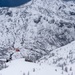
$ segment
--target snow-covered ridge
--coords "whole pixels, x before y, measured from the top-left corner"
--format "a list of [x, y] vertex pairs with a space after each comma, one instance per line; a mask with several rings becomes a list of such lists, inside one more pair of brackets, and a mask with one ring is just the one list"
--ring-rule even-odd
[[[49, 53], [51, 54], [44, 56], [40, 59], [37, 61], [37, 63], [42, 64], [48, 64], [50, 67], [50, 65], [53, 66], [61, 67], [59, 68], [63, 70], [64, 71], [65, 71], [70, 75], [74, 75], [75, 73], [75, 41], [74, 41], [69, 44], [62, 47], [56, 49]], [[64, 74], [63, 73], [63, 75], [64, 75]]]
[[45, 56], [39, 60], [41, 64], [42, 63], [46, 63], [50, 65], [52, 64], [53, 65], [59, 66], [60, 67], [68, 65], [73, 64], [75, 63], [75, 41], [74, 41], [69, 44], [62, 47], [58, 48], [51, 52], [50, 53], [50, 54]]

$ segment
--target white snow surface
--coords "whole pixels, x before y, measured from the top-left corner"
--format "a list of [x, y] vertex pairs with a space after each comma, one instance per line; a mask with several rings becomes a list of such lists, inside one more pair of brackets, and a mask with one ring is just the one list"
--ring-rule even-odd
[[[61, 73], [63, 72], [55, 67], [52, 67], [46, 64], [40, 65], [35, 63], [27, 62], [23, 59], [17, 59], [12, 61], [8, 63], [7, 62], [8, 67], [0, 71], [0, 75], [63, 75]], [[64, 75], [66, 75], [68, 74], [64, 72]], [[57, 71], [54, 70], [58, 69], [57, 70]]]
[[[54, 65], [64, 65], [64, 63], [67, 65], [74, 64], [75, 62], [75, 41], [74, 41], [70, 43], [69, 44], [62, 47], [58, 48], [51, 52], [50, 53], [50, 54], [45, 56], [38, 60], [41, 61], [38, 63], [44, 63], [48, 64], [52, 65], [50, 64]], [[61, 66], [61, 67], [62, 67], [63, 66]]]
[[[63, 0], [51, 0], [53, 1], [47, 0], [32, 0], [31, 2], [26, 5], [20, 6], [22, 7], [10, 8], [0, 8], [0, 48], [5, 48], [0, 51], [0, 55], [1, 53], [6, 59], [7, 57], [3, 55], [6, 55], [4, 54], [5, 52], [6, 53], [9, 55], [8, 57], [10, 57], [11, 52], [12, 53], [14, 53], [12, 57], [13, 61], [8, 62], [10, 63], [5, 63], [9, 66], [7, 68], [0, 70], [0, 75], [63, 75], [75, 75], [75, 41], [74, 41], [75, 39], [75, 3], [71, 2], [66, 2], [68, 3], [61, 1]], [[40, 62], [39, 64], [37, 63], [26, 62], [24, 59], [21, 59], [19, 58], [26, 57], [29, 55], [30, 55], [30, 57], [34, 59], [35, 58], [43, 55], [46, 54], [48, 54], [39, 60]], [[67, 67], [68, 69], [72, 67], [72, 71], [69, 70], [66, 74], [64, 71], [57, 67], [54, 66], [56, 65], [60, 65], [60, 66], [64, 64], [65, 61], [66, 65], [64, 68]], [[16, 50], [16, 48], [20, 49], [20, 52], [17, 53], [12, 49], [13, 45]], [[7, 53], [7, 50], [9, 52]], [[50, 53], [50, 54], [48, 53], [49, 51]], [[0, 57], [0, 58], [4, 58], [2, 57]], [[73, 40], [74, 42], [72, 42]], [[71, 42], [73, 43], [70, 43]], [[68, 44], [69, 43], [71, 44]], [[69, 45], [66, 45], [67, 44]], [[61, 47], [62, 46], [64, 47]], [[58, 48], [59, 47], [61, 48]]]

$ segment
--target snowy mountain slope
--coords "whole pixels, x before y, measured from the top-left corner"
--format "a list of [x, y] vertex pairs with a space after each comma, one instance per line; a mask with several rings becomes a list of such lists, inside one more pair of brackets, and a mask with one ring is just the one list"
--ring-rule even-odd
[[3, 50], [8, 50], [12, 49], [11, 51], [15, 49], [16, 48], [18, 48], [21, 52], [25, 56], [29, 55], [34, 57], [36, 60], [40, 58], [42, 56], [49, 53], [51, 51], [57, 48], [65, 45], [75, 40], [75, 21], [75, 3], [73, 2], [67, 2], [60, 0], [52, 0], [54, 1], [46, 0], [32, 0], [32, 1], [25, 5], [19, 7], [13, 8], [0, 8], [0, 48], [3, 48]]
[[[6, 65], [10, 66], [0, 71], [0, 74], [3, 75], [11, 75], [11, 73], [15, 75], [44, 75], [48, 74], [57, 75], [73, 75], [73, 74], [75, 75], [74, 70], [75, 72], [73, 65], [74, 67], [75, 59], [75, 38], [75, 3], [72, 1], [66, 2], [62, 0], [52, 0], [54, 1], [48, 0], [32, 0], [32, 1], [25, 5], [19, 6], [21, 7], [9, 8], [0, 8], [0, 59], [3, 58], [7, 60], [18, 59], [18, 60], [11, 61]], [[23, 60], [17, 58], [24, 58], [28, 61], [32, 61], [35, 62], [39, 58], [38, 63], [40, 63], [40, 65], [38, 64], [26, 62]], [[63, 69], [59, 70], [61, 68], [53, 67], [55, 65], [62, 68]], [[68, 68], [70, 70], [67, 72]], [[63, 72], [66, 71], [67, 73]], [[3, 64], [4, 66], [3, 62], [1, 65]], [[13, 52], [13, 56], [12, 54]], [[72, 66], [72, 70], [71, 68]]]
[[[45, 74], [50, 75], [50, 74], [53, 75], [62, 75], [64, 74], [65, 75], [69, 75], [67, 73], [63, 72], [63, 74], [62, 73], [62, 71], [55, 67], [48, 66], [47, 64], [42, 65], [34, 64], [36, 63], [25, 62], [24, 59], [19, 59], [12, 61], [6, 64], [9, 66], [7, 68], [0, 71], [0, 75], [47, 75]], [[55, 71], [56, 70], [58, 71]]]
[[50, 65], [55, 65], [59, 67], [65, 67], [67, 65], [74, 64], [75, 62], [75, 41], [73, 41], [73, 42], [69, 44], [62, 47], [56, 49], [51, 52], [50, 53], [50, 54], [45, 56], [38, 60], [39, 63], [46, 63]]

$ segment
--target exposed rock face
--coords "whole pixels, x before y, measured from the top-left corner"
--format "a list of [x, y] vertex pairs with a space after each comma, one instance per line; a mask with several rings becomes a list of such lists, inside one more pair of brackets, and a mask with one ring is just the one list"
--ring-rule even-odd
[[[0, 8], [0, 47], [4, 48], [8, 48], [10, 47], [15, 48], [19, 48], [22, 53], [22, 54], [27, 56], [26, 54], [35, 56], [37, 57], [36, 60], [45, 54], [47, 54], [51, 51], [57, 48], [65, 45], [75, 40], [75, 3], [71, 1], [72, 2], [66, 2], [62, 0], [32, 0], [32, 1], [25, 5], [19, 7], [13, 8]], [[24, 53], [25, 51], [25, 55]]]

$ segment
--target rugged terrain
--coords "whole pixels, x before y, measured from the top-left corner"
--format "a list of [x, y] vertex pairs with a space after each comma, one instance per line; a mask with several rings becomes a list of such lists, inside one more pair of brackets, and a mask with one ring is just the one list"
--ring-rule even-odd
[[[6, 62], [6, 60], [9, 64], [15, 62], [16, 65], [18, 60], [15, 60], [16, 59], [20, 58], [24, 58], [26, 62], [27, 61], [32, 62], [36, 62], [39, 64], [37, 65], [45, 64], [50, 67], [46, 68], [46, 69], [50, 70], [51, 66], [57, 67], [57, 68], [61, 69], [61, 73], [57, 75], [75, 75], [75, 71], [74, 67], [75, 61], [75, 2], [71, 0], [72, 1], [58, 0], [33, 0], [28, 3], [18, 7], [13, 8], [9, 8], [5, 7], [4, 8], [0, 8], [0, 65], [0, 69], [4, 68], [8, 68], [0, 71], [1, 75], [4, 75], [5, 72], [5, 75], [7, 71], [7, 75], [12, 71], [12, 69], [9, 71], [11, 65], [9, 65], [9, 67], [5, 64]], [[56, 73], [54, 70], [57, 71], [57, 69], [53, 68], [53, 71], [55, 73], [51, 75], [55, 75]], [[38, 74], [41, 75], [44, 70], [40, 68], [41, 69], [41, 73]], [[23, 75], [25, 75], [26, 74], [22, 72]], [[24, 64], [25, 66], [26, 65], [27, 62]], [[14, 59], [14, 60], [14, 61], [10, 61]], [[29, 73], [28, 71], [28, 75], [30, 75]], [[21, 61], [20, 59], [19, 63]], [[17, 73], [13, 74], [15, 75]], [[33, 74], [34, 75], [35, 73], [34, 74], [32, 73], [31, 75]], [[24, 62], [23, 59], [22, 61]], [[35, 65], [37, 64], [32, 64]], [[21, 66], [23, 66], [22, 64]], [[25, 67], [24, 65], [24, 69]], [[45, 73], [47, 73], [46, 71]], [[49, 74], [50, 75], [50, 71]]]
[[5, 53], [5, 50], [10, 51], [10, 52], [18, 48], [25, 57], [28, 55], [33, 56], [33, 57], [36, 56], [35, 60], [36, 59], [38, 59], [42, 56], [46, 54], [47, 54], [55, 49], [65, 45], [75, 40], [75, 9], [75, 3], [72, 1], [68, 1], [68, 2], [61, 0], [52, 0], [54, 1], [46, 0], [33, 0], [28, 3], [24, 5], [18, 7], [12, 8], [0, 8], [0, 45], [1, 51], [3, 50], [2, 54]]

